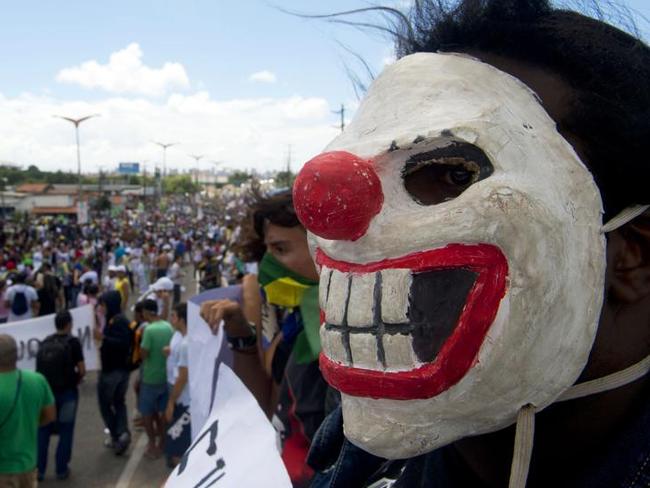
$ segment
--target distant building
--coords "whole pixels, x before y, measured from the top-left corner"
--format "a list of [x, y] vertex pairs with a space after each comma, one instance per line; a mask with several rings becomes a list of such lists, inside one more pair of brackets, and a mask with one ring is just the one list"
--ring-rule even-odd
[[[8, 191], [0, 192], [0, 215], [8, 215], [15, 212], [23, 212], [39, 216], [76, 215], [79, 190], [78, 184], [25, 183], [17, 186], [14, 191]], [[128, 197], [154, 196], [155, 189], [150, 187], [146, 189], [139, 185], [111, 184], [100, 185], [96, 184], [81, 185], [82, 199], [86, 202], [102, 195], [106, 196], [114, 204], [123, 205]]]

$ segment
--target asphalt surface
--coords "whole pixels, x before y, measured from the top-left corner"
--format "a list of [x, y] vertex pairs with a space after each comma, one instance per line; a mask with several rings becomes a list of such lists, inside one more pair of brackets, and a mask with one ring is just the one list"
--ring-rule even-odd
[[[122, 456], [117, 456], [103, 445], [105, 437], [104, 428], [97, 401], [97, 371], [88, 373], [79, 388], [80, 398], [76, 420], [72, 459], [70, 464], [71, 476], [65, 481], [56, 480], [54, 459], [58, 437], [52, 437], [50, 442], [48, 466], [44, 481], [39, 483], [39, 487], [52, 488], [122, 488], [161, 487], [171, 471], [166, 465], [164, 457], [154, 460], [147, 459], [142, 454], [146, 439], [144, 432], [133, 429], [133, 419], [135, 412], [135, 396], [132, 387], [135, 375], [131, 375], [129, 390], [127, 395], [128, 417], [132, 435], [132, 441], [128, 451]], [[190, 276], [190, 267], [186, 271], [184, 299], [196, 293], [196, 283]]]

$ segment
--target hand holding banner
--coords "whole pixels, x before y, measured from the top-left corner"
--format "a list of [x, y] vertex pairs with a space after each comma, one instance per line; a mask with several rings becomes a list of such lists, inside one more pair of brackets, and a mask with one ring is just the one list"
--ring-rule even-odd
[[245, 487], [290, 488], [291, 484], [276, 446], [276, 433], [255, 399], [240, 380], [228, 366], [222, 363], [219, 367], [217, 385], [213, 409], [207, 421], [194, 441], [168, 479], [165, 488], [205, 488], [209, 486], [240, 488]]

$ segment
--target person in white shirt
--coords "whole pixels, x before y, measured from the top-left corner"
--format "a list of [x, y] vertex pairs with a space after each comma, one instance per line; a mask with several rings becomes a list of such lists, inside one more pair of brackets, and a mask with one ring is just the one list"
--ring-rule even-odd
[[99, 279], [98, 275], [96, 271], [92, 269], [90, 269], [82, 274], [79, 279], [80, 283], [85, 284], [87, 280], [90, 280], [93, 284], [98, 285], [99, 285]]
[[175, 256], [173, 264], [169, 268], [167, 277], [172, 281], [173, 285], [173, 304], [174, 306], [180, 303], [181, 295], [181, 290], [182, 280], [184, 276], [181, 266], [182, 260], [182, 256], [179, 255]]
[[37, 291], [32, 287], [25, 284], [26, 277], [24, 273], [20, 273], [16, 276], [14, 284], [7, 289], [5, 296], [5, 305], [9, 310], [9, 315], [8, 322], [15, 322], [28, 319], [38, 315], [39, 304]]
[[188, 362], [187, 315], [187, 303], [180, 303], [174, 307], [171, 316], [171, 323], [175, 330], [169, 346], [165, 351], [168, 355], [167, 360], [167, 379], [169, 386], [169, 397], [165, 413], [165, 418], [167, 426], [164, 448], [169, 467], [175, 466], [189, 446], [191, 441], [190, 393], [189, 388]]
[[103, 292], [111, 291], [115, 289], [115, 282], [117, 278], [116, 275], [117, 267], [114, 265], [108, 265], [108, 274], [104, 277], [102, 285], [103, 285]]

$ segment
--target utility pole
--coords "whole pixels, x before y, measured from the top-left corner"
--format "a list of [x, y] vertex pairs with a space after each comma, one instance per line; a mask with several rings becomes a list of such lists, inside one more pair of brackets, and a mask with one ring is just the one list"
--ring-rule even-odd
[[199, 161], [204, 158], [204, 155], [194, 155], [190, 154], [188, 156], [194, 159], [196, 164], [195, 168], [196, 174], [196, 182], [197, 186], [200, 186], [199, 180], [200, 168]]
[[291, 172], [291, 160], [292, 152], [291, 154], [292, 147], [290, 143], [288, 146], [287, 165], [287, 166], [286, 170], [289, 175]]
[[175, 145], [177, 145], [180, 143], [164, 143], [153, 141], [151, 141], [155, 144], [163, 148], [163, 160], [162, 175], [163, 179], [166, 175], [166, 149]]
[[4, 223], [6, 216], [5, 211], [6, 213], [5, 204], [5, 195], [8, 178], [6, 177], [2, 177], [2, 183], [3, 181], [2, 190], [2, 200], [1, 205], [2, 203], [2, 221], [4, 225]]
[[93, 114], [76, 119], [58, 115], [53, 115], [54, 117], [62, 119], [71, 122], [75, 127], [76, 144], [77, 152], [78, 185], [78, 204], [80, 207], [82, 200], [82, 193], [81, 170], [80, 148], [79, 135], [79, 125], [83, 122], [91, 118], [101, 116], [98, 114]]
[[142, 161], [143, 169], [142, 183], [143, 189], [143, 202], [146, 202], [146, 196], [147, 190], [146, 192], [147, 186], [147, 182], [146, 177], [147, 179], [146, 168], [146, 162], [149, 160], [144, 160]]
[[341, 132], [343, 132], [345, 128], [345, 108], [344, 104], [341, 104], [341, 106], [340, 110], [332, 111], [332, 113], [339, 115], [340, 115], [340, 128]]

